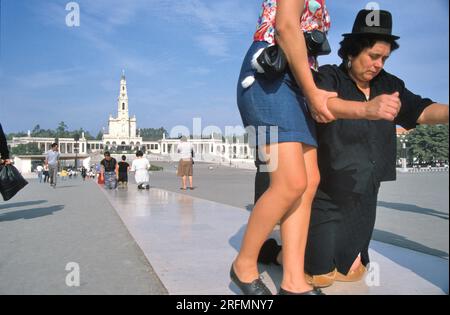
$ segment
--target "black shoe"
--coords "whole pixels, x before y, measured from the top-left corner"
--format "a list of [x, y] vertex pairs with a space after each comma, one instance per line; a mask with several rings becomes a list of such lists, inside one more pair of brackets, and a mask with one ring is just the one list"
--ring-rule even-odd
[[284, 289], [280, 287], [280, 289], [278, 295], [325, 295], [320, 289], [316, 288], [315, 288], [312, 290], [300, 293], [296, 293], [285, 290]]
[[230, 271], [230, 277], [232, 281], [236, 284], [243, 293], [245, 295], [272, 295], [271, 291], [270, 291], [260, 278], [257, 279], [250, 283], [245, 283], [241, 282], [234, 271], [234, 268], [232, 264]]
[[149, 190], [150, 188], [149, 184], [148, 186], [147, 184], [145, 187], [146, 190]]
[[268, 265], [272, 263], [276, 265], [280, 265], [277, 260], [278, 255], [282, 249], [282, 247], [277, 243], [275, 239], [269, 239], [264, 242], [264, 243], [260, 251], [257, 262]]

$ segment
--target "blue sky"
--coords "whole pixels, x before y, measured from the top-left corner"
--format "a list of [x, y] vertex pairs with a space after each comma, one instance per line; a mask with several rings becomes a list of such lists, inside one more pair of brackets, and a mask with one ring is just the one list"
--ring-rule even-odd
[[[43, 128], [56, 128], [59, 121], [65, 121], [71, 129], [84, 128], [95, 134], [106, 125], [109, 114], [115, 115], [121, 69], [126, 71], [131, 113], [138, 117], [138, 127], [164, 127], [169, 130], [176, 125], [184, 125], [191, 129], [193, 117], [202, 117], [202, 126], [215, 125], [224, 130], [224, 126], [240, 125], [241, 121], [235, 99], [235, 89], [242, 60], [251, 42], [262, 0], [77, 0], [81, 10], [80, 27], [68, 28], [65, 22], [68, 12], [64, 9], [69, 1], [55, 0], [1, 0], [0, 75], [0, 120], [6, 132], [25, 131], [39, 124]], [[449, 73], [449, 50], [448, 0], [384, 0], [377, 2], [381, 8], [392, 12], [394, 19], [394, 34], [401, 36], [399, 48], [386, 63], [386, 70], [403, 79], [410, 90], [439, 102], [448, 103]], [[328, 0], [328, 6], [333, 22], [329, 36], [333, 50], [332, 55], [320, 59], [321, 64], [340, 62], [336, 54], [342, 33], [350, 33], [356, 13], [366, 5], [369, 1], [349, 0]]]

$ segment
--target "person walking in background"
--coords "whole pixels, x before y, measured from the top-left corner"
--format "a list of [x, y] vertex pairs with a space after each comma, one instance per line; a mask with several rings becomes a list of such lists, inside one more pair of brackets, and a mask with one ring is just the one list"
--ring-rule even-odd
[[56, 188], [57, 179], [57, 175], [59, 166], [59, 162], [60, 154], [58, 149], [58, 145], [57, 143], [53, 143], [50, 150], [46, 153], [45, 165], [47, 166], [49, 170], [50, 184], [53, 188]]
[[136, 159], [132, 162], [131, 172], [135, 172], [135, 180], [138, 185], [138, 189], [150, 189], [149, 180], [149, 173], [150, 165], [149, 161], [145, 158], [143, 152], [141, 151], [137, 151], [136, 155]]
[[109, 190], [115, 189], [117, 188], [118, 166], [117, 161], [112, 157], [111, 156], [110, 152], [106, 151], [104, 154], [104, 159], [100, 162], [101, 166], [101, 175], [103, 176], [104, 180], [104, 185], [105, 189], [111, 189]]
[[87, 170], [83, 165], [81, 169], [81, 175], [84, 182], [86, 179], [87, 174]]
[[177, 171], [177, 176], [182, 178], [182, 186], [181, 190], [187, 190], [186, 182], [187, 176], [189, 179], [189, 189], [194, 190], [193, 183], [193, 156], [194, 152], [193, 147], [191, 143], [187, 142], [187, 137], [184, 136], [180, 138], [181, 142], [178, 146], [177, 153], [180, 154], [180, 158]]
[[67, 170], [66, 169], [62, 169], [60, 173], [61, 181], [66, 181], [68, 177], [69, 174]]
[[10, 158], [9, 155], [9, 149], [8, 149], [6, 137], [3, 131], [1, 124], [0, 125], [0, 164], [11, 164]]
[[47, 166], [44, 162], [43, 171], [43, 178], [44, 176], [43, 181], [44, 183], [48, 183], [49, 181], [49, 169], [48, 164]]
[[122, 157], [122, 161], [118, 163], [119, 170], [117, 171], [119, 172], [118, 179], [119, 188], [122, 187], [124, 188], [127, 187], [128, 181], [128, 171], [130, 170], [130, 166], [129, 163], [126, 162], [126, 157], [124, 154]]
[[39, 183], [42, 183], [43, 179], [43, 167], [42, 165], [38, 165], [36, 168], [37, 176], [38, 174]]

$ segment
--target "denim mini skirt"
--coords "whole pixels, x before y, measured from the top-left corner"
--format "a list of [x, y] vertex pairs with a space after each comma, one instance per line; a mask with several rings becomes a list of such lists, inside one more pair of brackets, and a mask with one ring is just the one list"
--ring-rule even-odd
[[[237, 89], [237, 102], [243, 123], [249, 135], [249, 141], [251, 146], [288, 142], [298, 142], [317, 147], [315, 122], [312, 118], [302, 92], [290, 71], [287, 71], [283, 76], [278, 79], [272, 80], [268, 79], [262, 74], [256, 73], [251, 64], [252, 58], [257, 51], [268, 46], [268, 42], [254, 42], [248, 51], [245, 57], [240, 74]], [[255, 76], [255, 81], [250, 87], [246, 88], [242, 87], [242, 81], [249, 76]]]

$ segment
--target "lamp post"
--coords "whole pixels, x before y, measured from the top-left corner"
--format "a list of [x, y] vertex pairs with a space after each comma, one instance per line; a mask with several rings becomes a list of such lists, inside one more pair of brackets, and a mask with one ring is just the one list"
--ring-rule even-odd
[[232, 146], [230, 143], [229, 148], [229, 156], [230, 168], [232, 165]]
[[403, 154], [402, 161], [402, 168], [405, 172], [407, 169], [407, 150], [406, 145], [408, 142], [408, 140], [405, 135], [402, 135], [400, 138], [400, 142], [402, 145], [402, 156]]

